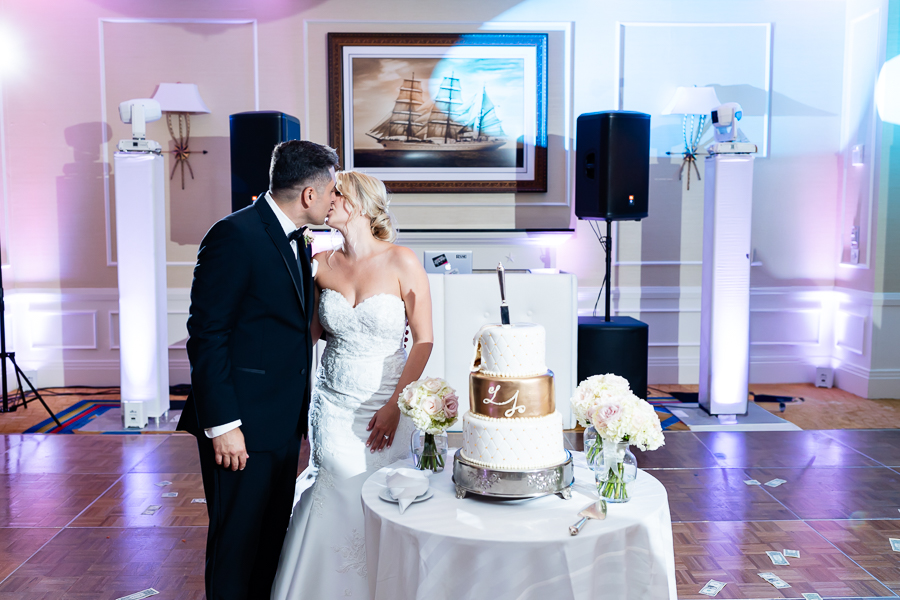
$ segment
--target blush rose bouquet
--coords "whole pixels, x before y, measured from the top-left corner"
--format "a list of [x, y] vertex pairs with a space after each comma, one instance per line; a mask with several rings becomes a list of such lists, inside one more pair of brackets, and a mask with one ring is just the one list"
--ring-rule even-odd
[[418, 467], [423, 470], [428, 469], [439, 471], [443, 469], [445, 462], [444, 454], [438, 450], [434, 435], [442, 433], [457, 421], [458, 416], [459, 400], [454, 389], [443, 379], [430, 377], [413, 382], [404, 388], [398, 399], [399, 411], [411, 419], [419, 431], [424, 432], [424, 441], [421, 451], [421, 456], [417, 458]]
[[[605, 498], [615, 501], [627, 501], [626, 483], [635, 478], [637, 469], [633, 454], [628, 449], [628, 444], [634, 445], [643, 451], [655, 450], [665, 443], [661, 425], [653, 407], [645, 400], [638, 398], [631, 390], [626, 379], [613, 374], [591, 376], [579, 384], [571, 401], [572, 410], [577, 419], [586, 429], [586, 459], [596, 472], [601, 495]], [[590, 435], [596, 436], [591, 443]]]

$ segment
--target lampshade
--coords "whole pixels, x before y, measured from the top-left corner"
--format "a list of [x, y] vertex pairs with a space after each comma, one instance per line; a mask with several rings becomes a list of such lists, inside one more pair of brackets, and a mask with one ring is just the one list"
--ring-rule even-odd
[[714, 88], [710, 87], [691, 87], [679, 86], [673, 98], [662, 112], [662, 114], [686, 114], [709, 115], [713, 109], [721, 104], [716, 95]]
[[876, 84], [875, 95], [876, 105], [882, 121], [894, 124], [900, 124], [900, 55], [885, 62], [881, 70]]
[[154, 100], [158, 101], [163, 112], [194, 113], [209, 113], [211, 112], [203, 101], [200, 95], [196, 84], [182, 83], [160, 83], [156, 92], [153, 97]]

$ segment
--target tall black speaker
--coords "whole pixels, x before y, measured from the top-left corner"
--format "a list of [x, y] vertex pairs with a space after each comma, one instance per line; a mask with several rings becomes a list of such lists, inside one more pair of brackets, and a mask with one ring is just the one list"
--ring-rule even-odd
[[631, 111], [606, 111], [580, 115], [577, 120], [576, 143], [576, 156], [577, 164], [575, 197], [575, 213], [580, 219], [628, 220], [639, 220], [648, 217], [650, 133], [650, 115]]
[[239, 112], [230, 116], [231, 179], [232, 199], [232, 212], [236, 211], [251, 204], [255, 196], [268, 189], [269, 183], [269, 168], [273, 149], [278, 143], [300, 138], [301, 133], [299, 120], [292, 116], [276, 111]]

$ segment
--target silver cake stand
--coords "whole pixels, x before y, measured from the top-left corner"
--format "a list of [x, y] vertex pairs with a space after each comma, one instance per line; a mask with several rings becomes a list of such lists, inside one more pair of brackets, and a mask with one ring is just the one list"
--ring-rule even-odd
[[453, 474], [457, 498], [462, 499], [468, 492], [484, 496], [508, 499], [534, 498], [554, 494], [566, 499], [571, 498], [571, 487], [574, 483], [574, 471], [572, 454], [566, 449], [566, 460], [560, 464], [540, 469], [517, 471], [496, 470], [475, 465], [465, 460], [461, 453], [458, 449], [454, 457]]

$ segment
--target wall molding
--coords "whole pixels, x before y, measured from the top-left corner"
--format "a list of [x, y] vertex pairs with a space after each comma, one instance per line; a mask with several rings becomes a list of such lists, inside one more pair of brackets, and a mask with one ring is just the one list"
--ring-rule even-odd
[[[259, 84], [258, 24], [256, 19], [211, 19], [189, 18], [106, 18], [102, 17], [98, 20], [99, 32], [100, 68], [100, 106], [101, 116], [100, 120], [101, 130], [101, 161], [103, 172], [105, 219], [106, 252], [107, 266], [112, 267], [117, 266], [117, 262], [112, 259], [110, 173], [109, 150], [109, 141], [106, 136], [107, 114], [106, 75], [104, 24], [171, 24], [252, 25], [253, 43], [254, 97], [255, 106], [254, 110], [258, 111], [260, 105]], [[194, 266], [195, 262], [179, 261], [167, 261], [167, 266]]]
[[[883, 307], [895, 312], [900, 305], [900, 293], [874, 293], [829, 286], [778, 287], [751, 288], [751, 319], [776, 317], [778, 339], [754, 337], [750, 355], [751, 382], [758, 383], [811, 382], [815, 366], [834, 366], [839, 387], [864, 396], [872, 390], [885, 390], [885, 395], [900, 384], [900, 369], [871, 369], [871, 343], [872, 311]], [[115, 288], [56, 289], [12, 289], [7, 296], [11, 320], [17, 325], [12, 346], [19, 348], [19, 358], [25, 368], [40, 371], [42, 385], [110, 385], [118, 383], [118, 346], [113, 321], [118, 311], [118, 292]], [[614, 314], [632, 314], [650, 324], [649, 373], [651, 383], [695, 383], [699, 375], [699, 335], [700, 287], [657, 286], [616, 288], [612, 291]], [[72, 344], [59, 348], [31, 348], [30, 333], [21, 326], [35, 316], [93, 314], [96, 337], [93, 344]], [[187, 321], [191, 291], [186, 288], [170, 288], [167, 293], [171, 340], [176, 339], [175, 321]], [[169, 348], [170, 380], [180, 383], [190, 380], [185, 345], [178, 339]], [[578, 288], [579, 315], [590, 314], [600, 288], [593, 285]], [[836, 327], [844, 314], [857, 320], [852, 336], [841, 334]], [[470, 242], [493, 234], [465, 233]]]
[[[833, 286], [794, 286], [790, 287], [758, 287], [750, 289], [752, 335], [750, 365], [752, 382], [782, 383], [812, 381], [814, 366], [832, 366], [835, 347], [835, 329], [836, 307], [853, 299], [859, 311], [868, 314], [869, 307], [878, 303], [900, 303], [900, 294], [876, 294], [852, 291], [852, 296]], [[622, 287], [613, 289], [613, 314], [634, 316], [650, 325], [649, 358], [650, 381], [661, 382], [695, 383], [699, 373], [699, 339], [701, 300], [701, 287], [658, 286], [654, 287]], [[579, 316], [590, 315], [600, 287], [584, 286], [579, 289]], [[762, 326], [764, 321], [770, 321], [774, 325]], [[597, 313], [604, 313], [601, 305]]]
[[64, 326], [63, 322], [66, 317], [89, 316], [91, 320], [89, 332], [92, 338], [89, 343], [77, 344], [66, 344], [62, 338], [58, 344], [54, 343], [36, 344], [33, 335], [31, 339], [30, 348], [34, 350], [97, 350], [97, 310], [54, 310], [39, 309], [28, 311], [28, 322], [31, 330], [41, 329], [35, 325], [34, 320], [42, 318], [46, 321], [58, 318], [61, 330]]
[[900, 398], [900, 369], [871, 369], [850, 363], [845, 362], [835, 369], [835, 385], [864, 398]]
[[[876, 63], [873, 65], [875, 80], [884, 61], [885, 54], [881, 46], [885, 37], [882, 33], [882, 10], [880, 6], [847, 22], [845, 31], [843, 88], [840, 131], [840, 140], [843, 162], [843, 175], [841, 185], [841, 211], [836, 261], [839, 267], [858, 269], [869, 269], [871, 264], [873, 215], [876, 184], [876, 165], [880, 158], [876, 152], [876, 111], [874, 103], [874, 80], [861, 84], [854, 81], [852, 53], [859, 49], [854, 46], [856, 27], [868, 19], [875, 18], [875, 22], [880, 34], [874, 38]], [[872, 92], [872, 100], [868, 109], [871, 113], [866, 123], [859, 124], [867, 130], [864, 161], [867, 172], [868, 193], [864, 199], [866, 210], [865, 260], [860, 264], [843, 263], [844, 241], [843, 237], [847, 220], [848, 182], [848, 170], [853, 169], [851, 140], [853, 127], [851, 111], [853, 89], [870, 88]]]

